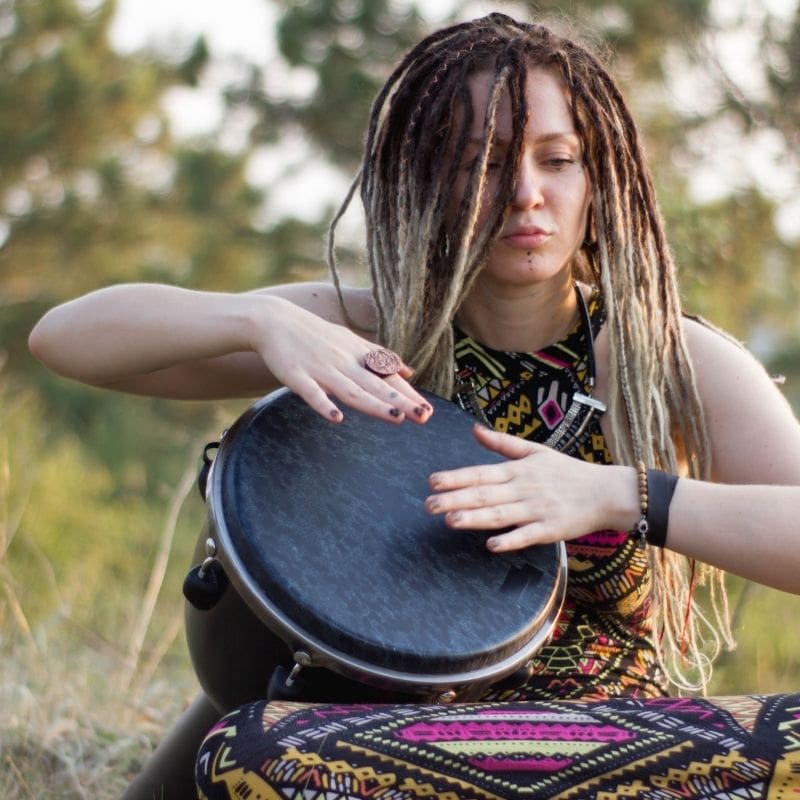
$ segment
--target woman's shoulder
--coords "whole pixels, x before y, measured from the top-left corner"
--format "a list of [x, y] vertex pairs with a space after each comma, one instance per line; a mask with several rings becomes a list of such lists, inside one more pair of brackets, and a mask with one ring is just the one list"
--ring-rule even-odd
[[730, 402], [732, 394], [741, 402], [744, 398], [751, 397], [755, 403], [766, 394], [773, 398], [780, 394], [762, 363], [748, 350], [746, 346], [724, 331], [699, 318], [686, 316], [682, 320], [682, 333], [700, 394], [706, 400], [716, 398], [721, 403]]
[[734, 338], [701, 320], [686, 318], [683, 322], [684, 339], [693, 370], [695, 383], [703, 406], [711, 443], [715, 476], [719, 481], [735, 483], [784, 483], [795, 482], [800, 471], [800, 426], [789, 403], [761, 362]]
[[681, 321], [681, 327], [684, 341], [694, 369], [701, 377], [704, 372], [711, 372], [715, 377], [720, 378], [722, 373], [734, 378], [742, 373], [767, 378], [767, 374], [762, 364], [745, 345], [730, 334], [699, 317], [684, 315]]

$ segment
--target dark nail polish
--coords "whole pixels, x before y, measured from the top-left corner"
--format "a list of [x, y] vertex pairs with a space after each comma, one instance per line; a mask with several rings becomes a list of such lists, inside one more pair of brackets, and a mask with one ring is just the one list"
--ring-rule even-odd
[[390, 408], [389, 413], [391, 417], [397, 418], [401, 416], [401, 413], [399, 409], [392, 407], [394, 408]]
[[329, 416], [333, 419], [339, 419], [341, 416], [341, 412], [337, 409], [333, 409], [329, 412]]
[[414, 408], [414, 412], [417, 417], [421, 417], [425, 415], [425, 410], [423, 407], [419, 406]]

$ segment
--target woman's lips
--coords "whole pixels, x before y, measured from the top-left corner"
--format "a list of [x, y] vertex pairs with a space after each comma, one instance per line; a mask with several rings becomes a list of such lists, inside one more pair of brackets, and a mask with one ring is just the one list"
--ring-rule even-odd
[[506, 242], [513, 247], [528, 250], [536, 248], [540, 246], [550, 237], [550, 233], [541, 229], [535, 228], [515, 229], [503, 237]]

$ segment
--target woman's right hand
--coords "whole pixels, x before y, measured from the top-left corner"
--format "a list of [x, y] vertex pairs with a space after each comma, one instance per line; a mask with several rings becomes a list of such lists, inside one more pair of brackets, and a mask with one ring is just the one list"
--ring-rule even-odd
[[426, 421], [432, 412], [432, 407], [408, 381], [413, 372], [405, 363], [395, 375], [380, 377], [364, 367], [364, 358], [376, 345], [343, 325], [327, 321], [320, 316], [282, 297], [270, 296], [270, 313], [257, 314], [252, 322], [250, 349], [259, 354], [266, 367], [278, 383], [291, 389], [324, 418], [338, 423], [344, 416], [333, 398], [350, 407], [374, 417], [397, 423], [407, 418], [420, 423]]
[[210, 399], [260, 396], [284, 384], [301, 396], [311, 407], [330, 422], [344, 418], [337, 402], [396, 424], [406, 418], [423, 423], [430, 415], [430, 406], [408, 381], [412, 372], [406, 365], [395, 375], [381, 379], [362, 366], [365, 354], [376, 346], [369, 338], [372, 309], [369, 291], [345, 289], [345, 300], [359, 328], [350, 331], [332, 285], [307, 283], [287, 285], [245, 294], [202, 292], [155, 284], [125, 284], [102, 289], [58, 306], [47, 313], [32, 331], [29, 341], [31, 352], [56, 373], [88, 384], [143, 395], [181, 399]]

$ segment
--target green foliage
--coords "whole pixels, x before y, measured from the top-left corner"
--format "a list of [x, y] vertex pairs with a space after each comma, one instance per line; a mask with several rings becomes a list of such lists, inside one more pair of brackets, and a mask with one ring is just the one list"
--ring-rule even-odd
[[574, 27], [577, 21], [579, 32], [583, 31], [589, 40], [598, 39], [604, 44], [604, 49], [613, 53], [616, 67], [622, 77], [632, 78], [637, 81], [663, 79], [666, 73], [665, 52], [674, 45], [683, 46], [700, 36], [709, 24], [710, 4], [707, 0], [683, 0], [667, 3], [652, 3], [647, 0], [624, 0], [612, 3], [602, 0], [537, 0], [531, 15], [544, 14], [547, 18], [567, 19], [567, 27]]
[[728, 580], [737, 642], [737, 647], [731, 652], [722, 654], [715, 665], [714, 675], [709, 690], [709, 695], [727, 695], [782, 692], [797, 692], [800, 672], [800, 653], [794, 633], [800, 608], [800, 596], [791, 595], [736, 578]]
[[[781, 241], [774, 227], [775, 204], [753, 188], [702, 206], [701, 214], [685, 194], [674, 191], [662, 194], [666, 199], [665, 210], [677, 260], [682, 269], [681, 280], [685, 305], [689, 310], [710, 319], [742, 340], [768, 336], [765, 349], [773, 349], [775, 340], [796, 337], [800, 332], [796, 310], [800, 302], [800, 284], [797, 267], [800, 248]], [[764, 330], [765, 320], [769, 320], [769, 331]]]
[[303, 99], [275, 98], [259, 88], [265, 84], [263, 71], [254, 69], [246, 86], [231, 90], [228, 95], [233, 103], [246, 105], [255, 110], [259, 121], [253, 133], [266, 140], [277, 140], [283, 132], [299, 125], [307, 136], [334, 162], [353, 168], [361, 154], [361, 145], [371, 102], [401, 52], [419, 39], [426, 31], [417, 10], [403, 10], [387, 0], [307, 0], [303, 2], [288, 2], [281, 0], [275, 4], [282, 12], [276, 33], [279, 48], [289, 67], [299, 71], [313, 70], [315, 89]]

